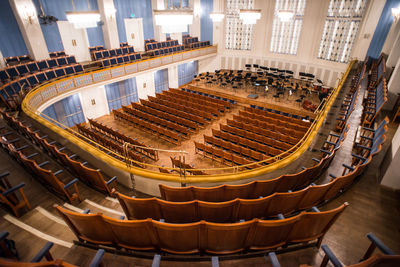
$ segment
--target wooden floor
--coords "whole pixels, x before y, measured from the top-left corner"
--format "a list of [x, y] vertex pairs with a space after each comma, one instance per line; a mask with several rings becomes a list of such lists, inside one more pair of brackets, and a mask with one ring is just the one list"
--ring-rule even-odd
[[[334, 200], [319, 209], [324, 210], [336, 207], [346, 201], [351, 203], [326, 235], [322, 243], [328, 244], [335, 253], [344, 264], [357, 263], [370, 243], [365, 236], [368, 232], [373, 232], [392, 249], [400, 254], [400, 194], [384, 188], [380, 186], [380, 180], [384, 172], [384, 163], [386, 151], [390, 150], [390, 143], [398, 124], [390, 124], [388, 138], [381, 153], [376, 156], [366, 171], [349, 190]], [[61, 258], [79, 266], [87, 266], [91, 258], [95, 255], [96, 251], [71, 244], [76, 239], [68, 227], [63, 224], [53, 208], [53, 204], [64, 205], [63, 201], [49, 192], [24, 170], [21, 166], [0, 149], [0, 173], [6, 170], [11, 171], [10, 180], [15, 185], [22, 181], [26, 183], [25, 192], [31, 203], [33, 209], [24, 213], [22, 217], [17, 220], [4, 208], [0, 208], [0, 230], [10, 231], [10, 238], [16, 241], [16, 245], [22, 260], [29, 261], [50, 237], [58, 238], [58, 243], [52, 248], [54, 258]], [[122, 212], [121, 206], [114, 199], [106, 197], [102, 194], [80, 183], [79, 188], [84, 200], [80, 203], [74, 203], [71, 209], [82, 209], [89, 208], [93, 213], [100, 212], [117, 219]], [[268, 176], [275, 177], [282, 172], [291, 172], [298, 171], [301, 166], [311, 164], [311, 158], [319, 154], [316, 150], [320, 148], [334, 124], [336, 115], [341, 102], [340, 98], [336, 102], [322, 129], [309, 150], [297, 161], [286, 168]], [[277, 255], [283, 266], [297, 266], [301, 264], [320, 264], [324, 253], [315, 248], [308, 248], [293, 252]], [[327, 173], [338, 174], [342, 171], [341, 163], [348, 163], [348, 158], [353, 142], [352, 129], [326, 173], [317, 183], [327, 182]], [[105, 266], [151, 266], [151, 260], [117, 255], [106, 253], [104, 260]], [[238, 267], [243, 266], [269, 266], [263, 256], [248, 259], [226, 260], [221, 261], [220, 266]], [[179, 262], [161, 261], [161, 266], [210, 266], [209, 257], [202, 262]], [[351, 129], [358, 125], [361, 112], [359, 100], [356, 107], [349, 121]], [[129, 195], [144, 196], [138, 192], [119, 186], [119, 191]], [[169, 147], [168, 143], [159, 145]], [[208, 159], [199, 159], [199, 163]], [[1, 120], [2, 125], [6, 124]], [[339, 97], [343, 97], [343, 92]]]

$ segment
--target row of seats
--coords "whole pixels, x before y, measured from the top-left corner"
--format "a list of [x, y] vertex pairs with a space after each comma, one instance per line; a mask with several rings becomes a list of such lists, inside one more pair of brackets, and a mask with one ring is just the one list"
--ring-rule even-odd
[[95, 61], [105, 58], [110, 58], [125, 55], [131, 54], [135, 53], [134, 48], [133, 46], [126, 46], [124, 47], [117, 48], [115, 49], [111, 49], [95, 50], [91, 52], [92, 59]]
[[[13, 213], [16, 217], [20, 216], [19, 210], [26, 207], [29, 210], [31, 210], [31, 206], [29, 201], [24, 192], [23, 188], [25, 185], [25, 183], [20, 183], [17, 185], [13, 186], [9, 180], [10, 172], [7, 171], [0, 174], [0, 203], [10, 208]], [[1, 141], [2, 146], [6, 142], [7, 141]], [[2, 133], [1, 136], [2, 137], [6, 134]]]
[[[110, 138], [109, 138], [93, 129], [84, 127], [83, 125], [77, 124], [78, 132], [82, 135], [89, 139], [94, 141], [102, 146], [108, 148], [119, 155], [112, 155], [119, 159], [124, 158], [124, 160], [128, 161], [134, 165], [138, 167], [144, 168], [145, 166], [140, 163], [144, 163], [144, 156], [143, 156], [137, 152], [132, 148], [127, 148], [122, 144]], [[110, 151], [105, 150], [106, 152]]]
[[131, 148], [140, 153], [155, 161], [157, 161], [159, 157], [158, 156], [158, 152], [137, 139], [138, 138], [132, 138], [121, 133], [120, 132], [98, 122], [92, 119], [88, 119], [89, 122], [91, 127], [104, 134], [116, 140], [120, 143], [128, 143], [132, 145]]
[[[188, 173], [194, 175], [208, 175], [204, 171], [198, 170], [193, 166], [195, 165], [191, 165], [187, 163], [183, 162], [175, 157], [170, 156], [171, 162], [173, 168], [179, 168], [182, 172], [182, 174], [184, 174]], [[160, 172], [169, 173], [170, 173], [169, 171], [165, 172], [166, 170], [167, 169], [160, 168]], [[184, 172], [186, 173], [183, 173]]]
[[165, 112], [166, 112], [193, 122], [197, 125], [196, 128], [207, 125], [207, 121], [202, 117], [196, 114], [191, 113], [177, 109], [173, 107], [170, 107], [167, 105], [160, 104], [154, 97], [149, 98], [148, 100], [140, 99], [140, 103], [145, 106]]
[[297, 117], [293, 117], [293, 115], [288, 113], [282, 112], [277, 113], [277, 110], [270, 109], [252, 105], [244, 107], [246, 108], [243, 109], [248, 112], [260, 115], [277, 119], [282, 121], [286, 121], [304, 127], [308, 128], [312, 125], [310, 121], [301, 120], [303, 119]]
[[190, 132], [188, 128], [170, 120], [162, 118], [140, 110], [136, 107], [132, 108], [126, 106], [122, 106], [123, 113], [124, 112], [134, 116], [142, 119], [151, 123], [155, 126], [160, 126], [176, 132], [182, 135], [182, 137], [188, 137]]
[[188, 108], [188, 110], [192, 112], [191, 113], [195, 112], [208, 120], [211, 120], [220, 115], [218, 108], [209, 106], [206, 104], [202, 103], [198, 103], [191, 99], [185, 100], [187, 99], [181, 99], [176, 96], [172, 94], [167, 93], [167, 91], [165, 91], [161, 94], [156, 93], [156, 95], [157, 99], [161, 99], [163, 101], [168, 101], [169, 104], [174, 103], [176, 103], [177, 108], [183, 109], [183, 107]]
[[376, 117], [380, 112], [384, 105], [388, 101], [387, 92], [387, 87], [386, 78], [382, 78], [378, 85], [368, 88], [363, 104], [362, 125], [369, 127], [374, 123]]
[[149, 40], [145, 40], [145, 50], [148, 51], [164, 48], [174, 47], [179, 46], [178, 40], [170, 40], [158, 42], [153, 39]]
[[103, 45], [98, 45], [100, 46], [95, 46], [87, 48], [89, 49], [89, 53], [92, 53], [96, 51], [100, 51], [105, 49]]
[[128, 54], [111, 57], [103, 59], [100, 59], [99, 62], [100, 63], [102, 67], [111, 67], [120, 64], [124, 64], [133, 62], [138, 61], [142, 59], [142, 55], [139, 53], [130, 53], [132, 54]]
[[162, 56], [170, 54], [182, 52], [185, 50], [183, 45], [178, 45], [170, 47], [158, 49], [147, 51], [147, 55], [150, 56], [156, 57], [158, 56]]
[[180, 89], [169, 89], [172, 91], [179, 94], [197, 98], [197, 99], [201, 99], [206, 101], [208, 102], [212, 102], [223, 106], [228, 109], [233, 107], [231, 106], [233, 106], [235, 102], [228, 99], [222, 98], [218, 98], [212, 95], [208, 94], [206, 94], [195, 91], [182, 88]]
[[177, 132], [168, 128], [159, 126], [143, 119], [127, 113], [116, 110], [113, 110], [114, 119], [119, 120], [124, 122], [128, 122], [128, 124], [141, 129], [150, 133], [158, 137], [174, 144], [179, 145], [182, 140], [182, 135]]
[[28, 126], [16, 119], [5, 111], [0, 112], [9, 125], [27, 138], [33, 143], [34, 143], [44, 151], [52, 158], [58, 161], [63, 166], [69, 170], [73, 175], [91, 187], [110, 196], [116, 187], [117, 178], [115, 176], [106, 181], [105, 178], [100, 169], [95, 169], [86, 162], [80, 160], [78, 156], [67, 149], [66, 147], [62, 146], [55, 141], [51, 141], [47, 139], [47, 135], [42, 136], [38, 135], [40, 131], [35, 129], [31, 126]]
[[131, 106], [136, 109], [158, 117], [178, 124], [184, 127], [185, 127], [191, 131], [196, 131], [199, 127], [197, 123], [191, 120], [184, 118], [181, 117], [166, 111], [151, 107], [147, 105], [143, 105], [142, 99], [140, 99], [141, 104], [137, 103], [131, 103]]
[[188, 46], [190, 44], [199, 42], [198, 37], [192, 37], [189, 35], [186, 35], [182, 36], [182, 43], [186, 46]]
[[326, 211], [303, 212], [296, 216], [287, 219], [275, 220], [264, 220], [254, 219], [250, 221], [230, 224], [221, 224], [202, 221], [194, 223], [182, 224], [171, 224], [150, 219], [142, 220], [117, 220], [101, 214], [82, 214], [57, 206], [56, 209], [76, 236], [80, 242], [85, 243], [131, 250], [161, 250], [169, 253], [182, 254], [204, 253], [221, 254], [235, 253], [246, 250], [266, 250], [303, 243], [303, 244], [317, 240], [316, 245], [319, 247], [325, 234], [348, 205], [346, 202], [338, 208]]
[[210, 46], [210, 41], [202, 41], [198, 42], [186, 44], [188, 45], [186, 47], [190, 49], [196, 49], [205, 47]]
[[[181, 88], [181, 90], [192, 93], [202, 96], [204, 96], [212, 98], [219, 100], [222, 100], [228, 102], [233, 105], [234, 104], [236, 104], [236, 101], [234, 100], [223, 97], [218, 96], [207, 93], [203, 93], [203, 92], [191, 89], [185, 88]], [[227, 105], [223, 103], [224, 102], [219, 102], [222, 103], [225, 105]], [[191, 88], [193, 88], [192, 86]], [[230, 107], [229, 105], [228, 107]]]
[[211, 111], [214, 115], [218, 116], [220, 112], [224, 112], [226, 110], [225, 109], [224, 105], [211, 101], [211, 99], [202, 99], [193, 94], [189, 95], [185, 95], [180, 93], [177, 91], [171, 89], [167, 91], [163, 91], [163, 94], [171, 97], [199, 104], [204, 106], [208, 106], [208, 110], [212, 110]]
[[43, 71], [48, 69], [60, 67], [68, 65], [72, 65], [77, 63], [75, 57], [76, 56], [61, 56], [61, 57], [46, 59], [48, 60], [34, 61], [18, 65], [10, 66], [0, 71], [0, 76], [1, 82], [6, 82], [7, 80], [11, 80], [16, 79], [21, 76], [31, 74], [39, 71]]
[[[193, 186], [177, 188], [164, 185], [160, 185], [160, 192], [162, 199], [170, 201], [188, 201], [197, 200], [213, 202], [217, 202], [228, 201], [237, 198], [248, 199], [252, 199], [269, 196], [275, 192], [286, 192], [289, 190], [301, 189], [309, 185], [312, 181], [320, 176], [329, 165], [345, 138], [348, 128], [339, 135], [331, 132], [321, 149], [321, 159], [312, 158], [317, 164], [308, 168], [303, 167], [301, 172], [291, 174], [287, 174], [268, 180], [259, 180], [240, 185], [222, 185], [210, 188], [205, 188]], [[224, 157], [229, 154], [224, 151]]]
[[4, 58], [5, 62], [6, 62], [7, 66], [15, 65], [20, 63], [27, 62], [32, 60], [30, 56], [31, 55], [22, 55], [20, 56], [16, 56], [8, 57]]
[[371, 69], [371, 73], [369, 82], [369, 86], [371, 87], [375, 87], [382, 79], [385, 75], [386, 71], [386, 60], [383, 53], [381, 55], [377, 61], [372, 62]]
[[304, 135], [304, 133], [293, 129], [289, 129], [285, 127], [278, 127], [273, 124], [266, 122], [260, 121], [256, 119], [252, 119], [245, 117], [234, 115], [232, 120], [227, 118], [227, 126], [233, 127], [251, 132], [255, 134], [262, 135], [267, 137], [271, 137], [276, 140], [280, 140], [287, 143], [293, 144], [297, 144]]
[[1, 143], [7, 152], [29, 172], [51, 191], [71, 203], [76, 199], [81, 201], [79, 191], [77, 185], [78, 179], [74, 179], [69, 175], [57, 166], [46, 160], [47, 159], [38, 153], [29, 145], [16, 135], [13, 131], [12, 134], [3, 135], [2, 138]]

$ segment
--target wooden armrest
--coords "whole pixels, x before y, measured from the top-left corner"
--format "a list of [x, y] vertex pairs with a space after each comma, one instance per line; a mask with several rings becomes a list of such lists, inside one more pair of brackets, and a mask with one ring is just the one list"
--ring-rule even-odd
[[395, 255], [395, 253], [389, 248], [378, 238], [372, 233], [368, 233], [367, 236], [367, 238], [372, 242], [371, 246], [373, 244], [375, 246], [382, 252], [387, 255]]
[[46, 162], [43, 162], [37, 166], [41, 167], [47, 164], [49, 164], [49, 161], [44, 161]]
[[325, 256], [323, 262], [325, 265], [321, 265], [322, 266], [326, 266], [326, 265], [329, 261], [331, 261], [333, 266], [336, 267], [343, 267], [343, 266], [336, 256], [334, 254], [330, 249], [328, 246], [328, 245], [325, 244], [321, 246], [323, 251], [325, 252]]
[[90, 267], [95, 267], [102, 266], [101, 263], [102, 259], [104, 255], [105, 251], [104, 249], [99, 249], [96, 254], [93, 258], [89, 266]]
[[39, 154], [39, 153], [36, 152], [30, 155], [26, 156], [27, 159], [29, 159]]
[[354, 171], [355, 168], [346, 164], [342, 164], [342, 166], [352, 171]]
[[16, 149], [18, 151], [20, 151], [31, 146], [28, 145], [25, 145]]
[[0, 179], [4, 178], [9, 175], [10, 175], [10, 172], [7, 171], [1, 174], [0, 175]]
[[320, 163], [320, 160], [316, 158], [312, 158], [312, 160], [318, 162], [316, 163]]
[[325, 154], [331, 155], [332, 152], [329, 151], [324, 149], [320, 149], [320, 152], [327, 153]]
[[61, 169], [57, 171], [53, 174], [56, 175], [57, 175], [63, 172], [63, 170]]
[[118, 176], [115, 176], [113, 177], [108, 181], [105, 183], [108, 185], [113, 182], [116, 181], [117, 177]]

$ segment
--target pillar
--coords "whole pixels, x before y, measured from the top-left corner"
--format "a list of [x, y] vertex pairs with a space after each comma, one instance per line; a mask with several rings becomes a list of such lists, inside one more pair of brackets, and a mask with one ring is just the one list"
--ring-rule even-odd
[[394, 136], [392, 140], [391, 147], [392, 148], [388, 150], [388, 153], [391, 153], [391, 159], [390, 157], [391, 162], [385, 173], [381, 183], [384, 186], [395, 190], [399, 190], [400, 188], [400, 176], [398, 175], [400, 172], [400, 165], [398, 164], [400, 161], [400, 127], [398, 127]]
[[392, 110], [396, 102], [397, 98], [400, 93], [400, 58], [398, 58], [397, 61], [396, 65], [391, 76], [387, 86], [388, 90], [388, 101], [384, 107], [384, 109]]
[[201, 15], [201, 5], [200, 0], [190, 0], [189, 2], [189, 6], [193, 8], [193, 21], [191, 25], [189, 25], [189, 30], [190, 36], [195, 37], [199, 37], [199, 41], [200, 40], [201, 34], [201, 19], [200, 21]]
[[175, 66], [168, 67], [168, 74], [169, 88], [177, 88], [179, 87], [178, 76], [178, 67], [177, 65], [173, 65]]
[[116, 10], [114, 6], [113, 0], [96, 0], [98, 1], [98, 5], [101, 16], [101, 20], [102, 20], [104, 24], [103, 24], [102, 28], [106, 49], [110, 49], [119, 48], [120, 44], [116, 19]]
[[386, 65], [390, 68], [395, 66], [400, 56], [400, 30], [397, 34], [396, 38], [395, 38], [391, 49], [389, 53], [389, 55], [387, 59]]
[[29, 53], [31, 57], [35, 60], [40, 60], [49, 58], [49, 55], [47, 47], [40, 25], [37, 15], [35, 6], [31, 0], [9, 0], [12, 9], [22, 35]]
[[395, 40], [397, 36], [400, 31], [400, 22], [395, 20], [392, 24], [392, 25], [385, 41], [384, 45], [382, 49], [382, 52], [386, 54], [389, 54], [393, 46]]
[[81, 102], [82, 110], [85, 117], [85, 120], [90, 119], [94, 119], [109, 114], [109, 108], [104, 85], [99, 86], [95, 86], [81, 90], [79, 94]]
[[[156, 25], [154, 13], [153, 14], [153, 20], [154, 36], [155, 40], [159, 42], [166, 41], [166, 34], [162, 32], [161, 26]], [[151, 1], [153, 9], [154, 10], [163, 10], [166, 8], [164, 2], [164, 0], [153, 0]]]
[[[225, 16], [223, 20], [219, 22], [214, 22], [213, 20], [213, 45], [218, 45], [219, 50], [221, 48], [219, 47], [224, 47], [223, 30], [224, 30], [225, 20], [226, 19]], [[224, 2], [221, 0], [214, 0], [213, 12], [224, 13]]]

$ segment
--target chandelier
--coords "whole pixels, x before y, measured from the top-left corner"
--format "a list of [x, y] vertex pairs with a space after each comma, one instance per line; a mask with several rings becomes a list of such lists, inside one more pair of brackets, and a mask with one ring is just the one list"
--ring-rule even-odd
[[153, 10], [156, 25], [161, 26], [162, 30], [162, 33], [171, 33], [186, 32], [188, 25], [192, 24], [193, 20], [193, 10], [189, 9], [173, 9], [171, 10]]
[[289, 10], [279, 10], [277, 13], [278, 18], [283, 22], [287, 22], [291, 20], [294, 16], [294, 12]]
[[214, 12], [210, 13], [210, 18], [211, 18], [213, 22], [221, 22], [223, 20], [224, 16], [224, 14], [220, 12]]
[[[97, 24], [100, 20], [100, 15], [99, 11], [76, 11], [75, 7], [74, 0], [72, 0], [73, 11], [69, 11], [65, 12], [66, 14], [67, 20], [74, 25], [74, 27], [78, 29], [85, 28], [97, 27]], [[90, 1], [88, 0], [87, 2], [88, 6], [88, 10], [90, 10]]]

